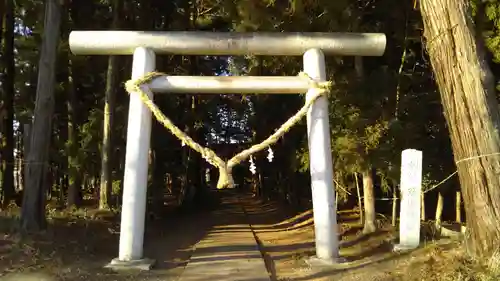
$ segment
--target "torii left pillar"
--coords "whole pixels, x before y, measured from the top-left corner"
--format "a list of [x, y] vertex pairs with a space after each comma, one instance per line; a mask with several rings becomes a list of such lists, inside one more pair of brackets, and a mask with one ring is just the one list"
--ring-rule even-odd
[[[151, 136], [151, 130], [152, 118], [150, 110], [143, 104], [138, 94], [131, 94], [130, 98], [126, 150], [121, 219], [119, 249], [119, 257], [114, 259], [106, 266], [115, 269], [129, 269], [134, 268], [148, 270], [153, 266], [154, 260], [143, 257], [143, 247], [147, 197], [147, 187], [144, 183], [148, 182], [148, 173], [149, 163], [148, 161]], [[133, 56], [132, 75], [132, 79], [143, 77], [147, 73], [155, 70], [156, 57], [154, 52], [146, 48], [140, 47], [135, 49]], [[152, 98], [153, 95], [147, 86], [142, 89]]]

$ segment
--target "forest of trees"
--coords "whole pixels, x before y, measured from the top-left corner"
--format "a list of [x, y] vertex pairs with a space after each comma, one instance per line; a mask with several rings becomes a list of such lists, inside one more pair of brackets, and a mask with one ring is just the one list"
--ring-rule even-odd
[[[1, 92], [1, 195], [3, 208], [14, 202], [22, 206], [21, 227], [28, 231], [45, 228], [45, 206], [47, 197], [61, 208], [79, 208], [88, 198], [97, 198], [99, 209], [118, 209], [120, 205], [129, 99], [123, 87], [131, 72], [132, 56], [74, 56], [69, 50], [68, 37], [71, 30], [157, 30], [346, 32], [379, 32], [387, 35], [386, 53], [380, 57], [327, 57], [327, 71], [334, 85], [329, 101], [334, 171], [340, 209], [358, 205], [356, 187], [362, 187], [365, 209], [364, 232], [375, 231], [375, 212], [391, 215], [393, 201], [376, 199], [398, 197], [399, 165], [402, 149], [413, 148], [423, 150], [424, 202], [424, 219], [434, 219], [437, 201], [445, 204], [442, 220], [456, 220], [457, 196], [462, 195], [472, 244], [471, 251], [476, 256], [490, 255], [500, 237], [499, 225], [492, 220], [500, 216], [500, 195], [498, 189], [500, 163], [496, 157], [455, 164], [459, 159], [498, 152], [500, 116], [495, 85], [500, 76], [500, 3], [495, 1], [463, 0], [316, 0], [235, 0], [141, 0], [0, 0]], [[168, 116], [195, 139], [224, 154], [236, 145], [260, 142], [303, 105], [303, 96], [253, 95], [193, 95], [157, 95], [154, 100]], [[295, 208], [308, 207], [310, 195], [306, 129], [303, 121], [273, 147], [274, 160], [269, 164], [265, 151], [254, 156], [258, 175], [251, 175], [246, 164], [240, 166], [235, 181], [247, 178], [256, 195], [281, 201]], [[207, 164], [195, 153], [191, 152], [157, 122], [153, 122], [149, 193], [153, 199], [167, 190], [175, 194], [183, 193], [186, 186], [203, 187]], [[213, 75], [224, 73], [239, 75], [296, 75], [302, 68], [301, 57], [273, 57], [157, 56], [157, 70], [174, 75]], [[435, 186], [458, 169], [458, 175]], [[152, 200], [150, 208], [164, 203]], [[450, 22], [462, 22], [453, 27]]]

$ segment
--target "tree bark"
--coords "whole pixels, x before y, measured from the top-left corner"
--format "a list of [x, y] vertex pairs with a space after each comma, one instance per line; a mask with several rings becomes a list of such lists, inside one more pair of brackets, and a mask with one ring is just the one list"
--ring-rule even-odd
[[[99, 203], [99, 209], [110, 209], [110, 202], [112, 194], [112, 183], [113, 181], [111, 176], [112, 170], [112, 166], [110, 160], [113, 154], [112, 139], [113, 113], [115, 109], [115, 95], [117, 86], [118, 74], [118, 56], [109, 56], [107, 73], [107, 77], [105, 95], [104, 118], [103, 127], [103, 140], [101, 160], [100, 190]], [[122, 0], [114, 0], [113, 7], [113, 19], [112, 28], [115, 29], [119, 27], [121, 6]]]
[[14, 86], [15, 72], [14, 49], [14, 10], [15, 6], [14, 1], [7, 1], [5, 8], [5, 14], [4, 18], [5, 28], [4, 45], [2, 58], [4, 66], [4, 78], [2, 82], [3, 92], [3, 109], [6, 113], [1, 121], [3, 122], [2, 141], [2, 182], [3, 200], [2, 205], [7, 206], [14, 197], [15, 193], [14, 182], [14, 133], [13, 129], [14, 113], [14, 101], [15, 91]]
[[23, 191], [27, 188], [26, 185], [27, 174], [29, 162], [25, 161], [24, 160], [28, 158], [27, 157], [29, 154], [31, 135], [31, 128], [32, 130], [31, 124], [24, 124], [23, 133], [23, 150], [24, 148], [23, 154], [23, 158], [24, 164], [23, 169], [23, 181], [22, 185]]
[[476, 38], [468, 0], [420, 0], [420, 8], [423, 18], [427, 49], [439, 88], [452, 144], [465, 205], [468, 232], [466, 238], [469, 254], [476, 258], [489, 258], [497, 248], [500, 238], [500, 188], [500, 162], [498, 156], [483, 156], [498, 152], [500, 145], [500, 137], [498, 131], [500, 127], [500, 118], [492, 74], [484, 58], [484, 51], [480, 38]]
[[364, 206], [365, 218], [363, 232], [365, 234], [371, 233], [376, 231], [376, 217], [375, 206], [374, 189], [373, 178], [371, 169], [367, 169], [362, 172], [363, 182], [363, 188]]
[[152, 134], [151, 147], [152, 164], [150, 165], [151, 169], [152, 179], [151, 193], [150, 195], [152, 198], [151, 206], [155, 212], [161, 210], [164, 205], [167, 182], [166, 180], [167, 170], [166, 162], [168, 162], [169, 158], [166, 150], [165, 145], [168, 140], [165, 136], [166, 132], [162, 125], [157, 122], [156, 121], [153, 125], [154, 134]]
[[[5, 0], [0, 0], [0, 23], [2, 23], [4, 22], [5, 6]], [[0, 46], [2, 46], [3, 30], [3, 24], [0, 24]]]
[[[68, 97], [67, 102], [68, 123], [67, 124], [68, 138], [67, 149], [68, 153], [67, 157], [68, 167], [68, 185], [67, 206], [68, 208], [80, 206], [82, 199], [81, 193], [83, 182], [83, 177], [80, 171], [81, 164], [79, 156], [80, 142], [78, 131], [79, 124], [78, 103], [78, 97], [76, 88], [78, 84], [78, 79], [74, 76], [75, 70], [71, 54], [69, 54], [67, 67], [68, 67], [66, 88]], [[69, 11], [71, 19], [66, 22], [68, 29], [77, 24], [74, 23], [78, 20], [78, 11], [80, 2], [68, 0], [66, 2], [66, 6]]]
[[74, 73], [71, 59], [68, 59], [68, 74], [67, 87], [68, 99], [67, 103], [68, 115], [68, 124], [67, 122], [68, 132], [68, 184], [67, 207], [79, 206], [82, 199], [80, 195], [83, 181], [80, 172], [79, 158], [78, 154], [79, 146], [78, 123], [78, 116], [77, 112], [78, 102], [75, 89], [75, 83], [73, 73]]
[[39, 64], [37, 89], [32, 132], [28, 161], [32, 163], [37, 163], [28, 166], [27, 177], [27, 191], [25, 189], [21, 214], [21, 229], [25, 231], [36, 231], [45, 228], [46, 224], [45, 209], [45, 196], [46, 184], [45, 180], [48, 167], [48, 160], [54, 108], [55, 70], [56, 60], [56, 54], [59, 40], [61, 8], [58, 0], [46, 0], [44, 25], [44, 29]]
[[421, 214], [421, 221], [425, 221], [426, 217], [425, 199], [425, 193], [422, 191], [420, 195]]
[[[71, 89], [70, 74], [71, 72], [69, 68], [69, 51], [60, 51], [57, 58], [58, 62], [55, 81], [59, 82], [63, 82], [63, 88], [55, 92], [55, 105], [58, 110], [54, 121], [56, 122], [54, 133], [54, 147], [60, 147], [65, 153], [58, 155], [55, 162], [57, 163], [55, 184], [57, 188], [59, 206], [65, 206], [67, 201], [66, 200], [69, 193], [69, 159], [65, 156], [68, 155], [69, 133], [68, 123], [70, 119], [67, 106], [68, 97], [68, 93]], [[71, 29], [69, 10], [69, 0], [60, 0], [63, 2], [64, 8], [61, 13], [61, 25], [60, 40], [66, 44], [69, 40], [69, 34]]]

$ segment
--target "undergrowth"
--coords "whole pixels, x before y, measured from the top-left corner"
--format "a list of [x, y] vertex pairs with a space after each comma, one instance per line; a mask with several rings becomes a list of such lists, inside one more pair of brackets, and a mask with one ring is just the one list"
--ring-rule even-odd
[[432, 281], [496, 281], [500, 280], [500, 252], [496, 252], [489, 261], [483, 262], [478, 261], [471, 258], [465, 253], [463, 245], [460, 245], [451, 251], [447, 252], [438, 247], [431, 249], [425, 259], [409, 263], [406, 272], [401, 272], [399, 280], [404, 281], [419, 281], [421, 280]]

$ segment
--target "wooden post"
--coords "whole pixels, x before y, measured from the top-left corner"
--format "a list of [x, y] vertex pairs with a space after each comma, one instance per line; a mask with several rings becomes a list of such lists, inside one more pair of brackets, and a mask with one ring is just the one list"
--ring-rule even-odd
[[441, 228], [442, 212], [443, 214], [444, 204], [444, 200], [443, 196], [441, 192], [439, 192], [438, 195], [438, 199], [436, 209], [435, 219], [435, 223], [436, 229], [440, 229]]
[[456, 192], [456, 219], [455, 219], [457, 223], [461, 223], [462, 222], [461, 215], [461, 203], [462, 199], [461, 192], [460, 190]]
[[392, 226], [395, 227], [396, 227], [397, 221], [397, 203], [398, 199], [397, 194], [398, 196], [397, 189], [398, 191], [397, 186], [398, 186], [396, 182], [394, 182], [393, 185], [393, 189], [392, 208]]
[[360, 189], [359, 181], [357, 172], [354, 173], [356, 187], [358, 200], [359, 216], [359, 221], [360, 225], [362, 225], [364, 221], [364, 214], [362, 200]]

